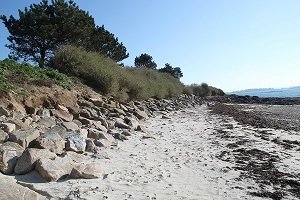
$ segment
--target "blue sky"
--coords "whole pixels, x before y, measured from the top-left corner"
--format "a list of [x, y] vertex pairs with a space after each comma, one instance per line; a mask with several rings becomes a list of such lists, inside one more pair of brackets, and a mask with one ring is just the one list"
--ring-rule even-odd
[[[128, 65], [133, 65], [134, 58], [142, 53], [151, 54], [159, 67], [163, 67], [165, 63], [169, 63], [174, 67], [180, 67], [185, 75], [181, 80], [186, 84], [205, 82], [209, 84], [221, 88], [226, 92], [250, 88], [279, 88], [300, 85], [300, 0], [191, 0], [187, 1], [171, 0], [150, 0], [146, 1], [136, 0], [129, 0], [125, 1], [119, 0], [77, 0], [76, 3], [83, 9], [88, 11], [95, 19], [97, 25], [103, 25], [123, 42], [131, 56], [122, 62]], [[32, 3], [41, 1], [28, 0], [24, 1], [16, 0], [6, 0], [1, 2], [0, 14], [11, 15], [17, 15], [17, 9], [22, 9]], [[9, 51], [3, 46], [7, 43], [6, 38], [8, 34], [2, 22], [0, 28], [0, 59], [6, 58]]]

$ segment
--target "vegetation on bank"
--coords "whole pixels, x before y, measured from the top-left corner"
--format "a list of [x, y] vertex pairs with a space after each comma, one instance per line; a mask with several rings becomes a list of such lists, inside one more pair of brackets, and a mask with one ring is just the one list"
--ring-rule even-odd
[[79, 78], [88, 85], [106, 94], [115, 96], [122, 100], [133, 99], [146, 99], [151, 97], [160, 98], [164, 98], [180, 94], [183, 92], [184, 85], [180, 81], [169, 74], [165, 73], [161, 73], [155, 70], [147, 68], [126, 68], [120, 66], [112, 60], [96, 52], [89, 52], [79, 47], [67, 46], [60, 49], [56, 52], [54, 57], [51, 62], [51, 67], [56, 69], [71, 76], [75, 76]]
[[64, 74], [60, 73], [56, 70], [52, 69], [45, 70], [25, 63], [21, 64], [12, 60], [6, 59], [0, 62], [0, 90], [10, 90], [19, 87], [19, 86], [24, 87], [24, 85], [29, 84], [41, 86], [52, 86], [54, 83], [67, 89], [70, 85], [70, 81], [69, 77]]

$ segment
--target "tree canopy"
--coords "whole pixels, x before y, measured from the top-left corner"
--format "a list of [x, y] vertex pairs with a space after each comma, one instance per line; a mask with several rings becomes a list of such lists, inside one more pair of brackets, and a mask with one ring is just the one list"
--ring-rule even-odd
[[104, 26], [99, 27], [98, 25], [94, 30], [92, 34], [91, 41], [89, 49], [100, 53], [112, 59], [117, 62], [118, 62], [125, 59], [129, 57], [129, 55], [126, 51], [126, 47], [124, 46], [122, 42], [120, 44], [117, 37], [116, 39], [113, 34], [106, 30]]
[[178, 67], [173, 68], [169, 63], [166, 63], [164, 68], [159, 69], [159, 71], [164, 73], [168, 73], [175, 77], [175, 78], [179, 79], [184, 76], [183, 75], [183, 74], [180, 68]]
[[101, 27], [95, 26], [94, 19], [89, 13], [79, 8], [74, 1], [54, 0], [49, 4], [48, 0], [44, 0], [37, 4], [32, 4], [24, 9], [24, 11], [19, 10], [19, 17], [18, 19], [12, 16], [8, 17], [1, 15], [0, 17], [11, 35], [7, 38], [10, 44], [6, 45], [11, 51], [9, 57], [14, 59], [18, 59], [26, 61], [32, 61], [38, 63], [40, 67], [44, 67], [47, 63], [52, 55], [54, 50], [60, 46], [72, 44], [76, 46], [80, 46], [100, 52], [116, 61], [119, 61], [129, 56], [123, 44], [118, 42], [118, 38], [115, 38], [113, 34]]
[[152, 69], [156, 69], [157, 65], [153, 60], [152, 56], [151, 56], [148, 54], [144, 53], [140, 55], [141, 56], [136, 57], [134, 63], [136, 67], [143, 67]]

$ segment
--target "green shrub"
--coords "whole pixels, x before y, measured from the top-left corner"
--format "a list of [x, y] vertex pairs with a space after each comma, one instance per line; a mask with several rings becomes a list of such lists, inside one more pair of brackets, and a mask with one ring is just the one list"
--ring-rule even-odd
[[51, 67], [58, 69], [60, 71], [79, 78], [92, 87], [106, 94], [113, 95], [121, 100], [134, 99], [146, 99], [151, 97], [162, 98], [173, 96], [182, 93], [183, 89], [183, 84], [177, 79], [168, 74], [160, 73], [155, 70], [144, 68], [123, 68], [113, 61], [112, 60], [97, 53], [92, 52], [88, 52], [81, 48], [69, 46], [65, 46], [57, 51], [51, 63]]

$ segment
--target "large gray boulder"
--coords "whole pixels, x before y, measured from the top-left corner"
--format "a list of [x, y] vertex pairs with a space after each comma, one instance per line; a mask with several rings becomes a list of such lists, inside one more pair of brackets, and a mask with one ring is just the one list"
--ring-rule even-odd
[[86, 147], [86, 139], [81, 133], [77, 132], [68, 132], [66, 135], [66, 147], [65, 147], [67, 151], [74, 151], [80, 153], [84, 152]]
[[70, 174], [72, 169], [74, 165], [73, 161], [68, 157], [57, 157], [54, 159], [42, 159], [38, 160], [36, 164], [35, 169], [39, 174], [42, 178], [48, 181], [56, 181]]
[[34, 139], [33, 146], [33, 147], [43, 149], [47, 149], [54, 153], [58, 154], [62, 154], [65, 147], [65, 143], [63, 138], [56, 132], [45, 132], [35, 140]]
[[34, 169], [36, 162], [40, 159], [54, 159], [57, 157], [55, 153], [51, 152], [47, 149], [39, 149], [33, 148], [29, 148], [25, 150], [22, 155], [18, 160], [16, 165], [14, 169], [14, 172], [17, 174], [25, 174], [29, 172]]
[[27, 130], [19, 130], [12, 133], [10, 133], [9, 141], [15, 142], [19, 144], [23, 147], [25, 148], [29, 146], [30, 142], [31, 142], [40, 136], [40, 131], [36, 129], [29, 129]]
[[17, 162], [18, 156], [19, 158], [22, 154], [24, 150], [24, 148], [16, 143], [12, 142], [6, 142], [0, 146], [0, 171], [4, 174], [11, 174], [14, 172], [14, 168]]
[[42, 196], [34, 191], [22, 186], [19, 184], [11, 177], [3, 175], [0, 172], [0, 186], [1, 184], [0, 191], [0, 200], [46, 200], [46, 197]]
[[102, 169], [100, 165], [96, 163], [83, 163], [76, 165], [72, 170], [70, 176], [70, 178], [76, 178], [91, 179], [102, 178], [103, 174], [103, 173]]

